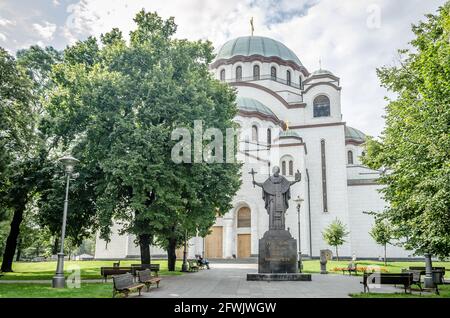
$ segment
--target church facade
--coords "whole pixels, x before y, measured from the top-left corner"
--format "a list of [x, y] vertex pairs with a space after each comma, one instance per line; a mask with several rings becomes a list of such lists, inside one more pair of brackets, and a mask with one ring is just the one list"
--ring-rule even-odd
[[[211, 258], [246, 258], [258, 256], [258, 241], [269, 228], [269, 219], [260, 188], [253, 185], [252, 178], [261, 183], [269, 177], [274, 166], [278, 166], [286, 180], [293, 182], [300, 173], [302, 179], [291, 187], [291, 198], [285, 217], [285, 227], [300, 244], [301, 253], [305, 256], [319, 257], [321, 249], [333, 249], [323, 241], [322, 232], [335, 218], [344, 223], [350, 233], [344, 245], [339, 248], [339, 256], [363, 258], [379, 258], [383, 253], [383, 247], [376, 244], [369, 234], [374, 222], [373, 216], [363, 212], [380, 211], [386, 206], [378, 191], [381, 187], [375, 183], [381, 172], [363, 166], [360, 159], [364, 150], [365, 134], [349, 126], [342, 120], [340, 78], [329, 71], [321, 69], [310, 73], [294, 52], [278, 41], [261, 36], [247, 36], [230, 40], [221, 47], [211, 67], [211, 71], [217, 79], [223, 81], [236, 88], [239, 112], [235, 119], [240, 128], [238, 160], [242, 161], [242, 186], [233, 200], [233, 208], [217, 220], [207, 238], [197, 237], [190, 239], [188, 246], [188, 258], [198, 254]], [[140, 255], [133, 236], [118, 235], [119, 225], [114, 226], [112, 240], [107, 244], [97, 237], [95, 258], [100, 259], [132, 258]], [[388, 245], [387, 253], [390, 258], [409, 258], [412, 253], [394, 245]], [[151, 250], [153, 257], [165, 257], [165, 251], [153, 246]], [[253, 170], [256, 174], [248, 174]]]

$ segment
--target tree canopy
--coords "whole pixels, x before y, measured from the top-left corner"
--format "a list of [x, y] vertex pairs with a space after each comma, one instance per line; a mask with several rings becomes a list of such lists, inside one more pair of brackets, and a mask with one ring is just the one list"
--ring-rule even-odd
[[416, 38], [411, 42], [412, 48], [401, 50], [399, 65], [390, 67], [382, 67], [377, 71], [383, 86], [395, 93], [396, 97], [390, 100], [386, 110], [386, 126], [379, 141], [370, 139], [367, 143], [367, 151], [363, 162], [375, 169], [383, 167], [387, 172], [378, 180], [385, 186], [381, 191], [389, 206], [379, 215], [391, 222], [395, 229], [396, 235], [405, 239], [404, 248], [415, 250], [416, 254], [429, 253], [443, 257], [450, 255], [450, 97], [450, 3], [448, 2], [434, 15], [430, 14], [426, 16], [426, 20], [412, 27]]
[[141, 246], [142, 262], [149, 262], [148, 245], [174, 233], [168, 229], [181, 227], [193, 237], [198, 229], [204, 234], [213, 223], [217, 211], [229, 211], [231, 199], [239, 187], [239, 165], [235, 163], [220, 164], [196, 163], [177, 164], [171, 160], [171, 151], [177, 141], [171, 139], [172, 130], [183, 127], [194, 133], [194, 120], [201, 120], [204, 128], [214, 127], [223, 132], [234, 125], [232, 120], [237, 111], [233, 89], [213, 78], [209, 71], [209, 65], [213, 58], [213, 49], [210, 42], [179, 40], [171, 38], [177, 28], [172, 18], [163, 21], [157, 14], [141, 11], [136, 16], [137, 28], [130, 33], [130, 42], [126, 41], [119, 30], [115, 29], [101, 36], [101, 45], [92, 37], [65, 50], [63, 60], [53, 68], [52, 78], [57, 86], [51, 93], [47, 107], [50, 117], [48, 126], [55, 136], [61, 136], [61, 147], [68, 149], [82, 162], [78, 168], [82, 179], [73, 182], [84, 189], [84, 202], [93, 202], [91, 207], [96, 213], [96, 224], [102, 238], [108, 240], [113, 222], [120, 221], [124, 231], [135, 235]]

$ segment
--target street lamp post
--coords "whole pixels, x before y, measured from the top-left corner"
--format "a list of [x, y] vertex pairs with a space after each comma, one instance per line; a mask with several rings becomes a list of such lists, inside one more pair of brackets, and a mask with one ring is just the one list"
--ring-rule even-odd
[[298, 196], [296, 200], [293, 201], [296, 202], [297, 202], [298, 222], [298, 253], [299, 257], [298, 260], [298, 264], [299, 272], [301, 273], [303, 268], [302, 261], [301, 242], [301, 233], [300, 214], [301, 204], [304, 200], [299, 197], [301, 196]]
[[64, 244], [66, 225], [67, 218], [68, 202], [69, 186], [70, 178], [73, 173], [74, 167], [79, 161], [71, 156], [64, 156], [58, 160], [64, 165], [66, 176], [66, 189], [64, 205], [62, 226], [61, 235], [61, 244], [60, 251], [57, 255], [57, 266], [55, 275], [52, 280], [52, 288], [65, 288], [64, 265]]

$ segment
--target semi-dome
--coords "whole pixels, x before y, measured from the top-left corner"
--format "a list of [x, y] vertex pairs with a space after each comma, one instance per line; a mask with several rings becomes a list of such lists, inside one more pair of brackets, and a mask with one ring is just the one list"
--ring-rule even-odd
[[345, 126], [345, 137], [346, 141], [354, 141], [360, 143], [364, 143], [366, 138], [366, 135], [359, 130], [348, 126]]
[[311, 72], [311, 76], [320, 75], [334, 75], [331, 71], [323, 69], [318, 69], [320, 70], [317, 70], [312, 73]]
[[247, 57], [257, 55], [269, 58], [272, 57], [277, 57], [285, 61], [289, 61], [293, 62], [299, 66], [303, 66], [299, 59], [293, 51], [280, 42], [270, 38], [259, 36], [243, 36], [230, 40], [223, 45], [218, 52], [216, 59], [217, 61], [223, 59], [229, 59], [238, 56], [243, 56]]
[[239, 109], [240, 110], [247, 112], [254, 112], [258, 113], [275, 118], [277, 118], [275, 114], [271, 111], [269, 107], [266, 106], [260, 102], [255, 99], [246, 97], [237, 97], [236, 101]]
[[297, 132], [293, 130], [288, 130], [290, 129], [283, 131], [280, 132], [279, 137], [282, 138], [290, 138], [288, 137], [297, 138], [301, 138]]

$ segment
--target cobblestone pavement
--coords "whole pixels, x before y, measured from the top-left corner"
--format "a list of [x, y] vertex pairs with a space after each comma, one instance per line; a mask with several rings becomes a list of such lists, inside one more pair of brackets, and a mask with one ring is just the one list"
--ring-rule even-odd
[[159, 288], [152, 288], [150, 292], [142, 294], [145, 297], [156, 298], [185, 298], [189, 297], [194, 298], [208, 298], [212, 297], [225, 298], [250, 298], [254, 297], [263, 298], [310, 298], [314, 297], [335, 298], [349, 297], [348, 293], [357, 293], [362, 291], [361, 277], [337, 275], [331, 274], [327, 275], [313, 274], [311, 282], [272, 282], [250, 281], [246, 281], [246, 273], [257, 273], [257, 264], [212, 264], [210, 270], [200, 270], [199, 272], [191, 273], [180, 276], [173, 276], [163, 277]]

